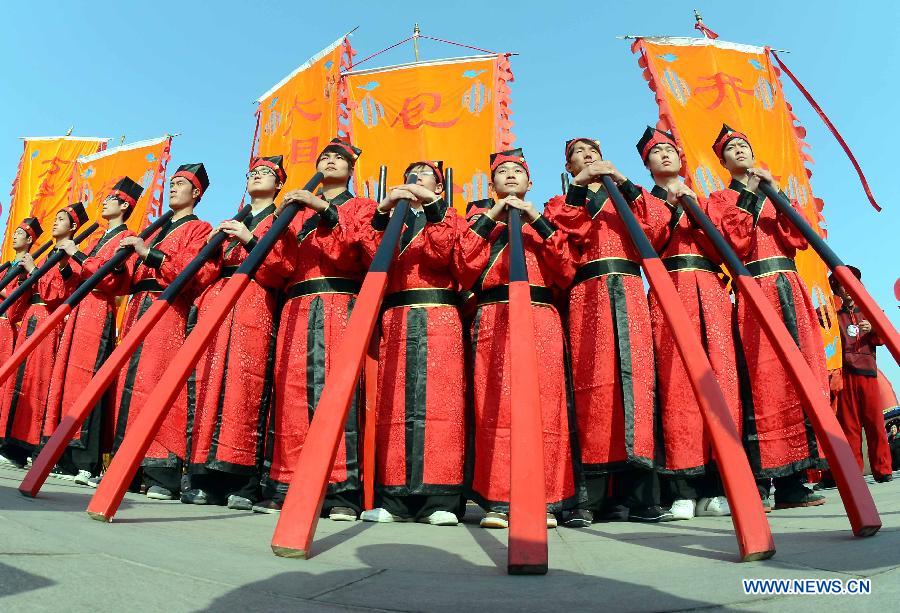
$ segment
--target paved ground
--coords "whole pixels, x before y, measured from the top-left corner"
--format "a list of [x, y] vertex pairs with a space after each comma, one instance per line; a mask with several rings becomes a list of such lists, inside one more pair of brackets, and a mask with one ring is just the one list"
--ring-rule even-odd
[[[853, 539], [836, 491], [828, 491], [829, 501], [824, 507], [773, 512], [769, 517], [778, 551], [771, 561], [739, 564], [730, 518], [704, 518], [655, 526], [611, 522], [580, 530], [556, 529], [549, 534], [551, 572], [545, 577], [506, 577], [506, 532], [479, 529], [474, 508], [463, 525], [452, 529], [408, 524], [379, 525], [320, 521], [312, 560], [277, 559], [268, 548], [276, 517], [229, 510], [152, 501], [129, 493], [112, 525], [90, 520], [84, 511], [93, 490], [50, 478], [38, 499], [26, 499], [15, 490], [24, 472], [0, 467], [0, 611], [266, 611], [283, 610], [498, 611], [567, 610], [656, 611], [722, 607], [741, 610], [897, 610], [900, 599], [900, 478], [889, 484], [871, 485], [885, 527], [871, 539]], [[834, 578], [845, 580], [870, 576], [873, 594], [854, 596], [751, 596], [743, 594], [741, 578]]]

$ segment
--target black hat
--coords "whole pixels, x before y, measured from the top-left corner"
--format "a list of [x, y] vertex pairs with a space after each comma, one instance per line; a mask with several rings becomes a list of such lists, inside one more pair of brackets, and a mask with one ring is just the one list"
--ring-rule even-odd
[[126, 175], [113, 186], [110, 194], [126, 202], [134, 207], [144, 191], [143, 187]]
[[434, 172], [438, 183], [443, 183], [444, 181], [443, 161], [435, 160], [423, 160], [421, 161], [417, 161], [409, 164], [403, 174], [404, 178], [408, 176], [412, 168], [423, 165], [431, 168]]
[[722, 128], [713, 145], [712, 148], [720, 160], [724, 158], [724, 149], [728, 142], [734, 139], [741, 139], [750, 144], [748, 137], [744, 134], [733, 129], [726, 124], [723, 124]]
[[76, 202], [62, 208], [61, 210], [66, 212], [73, 224], [78, 228], [88, 221], [88, 216], [85, 208], [83, 202]]
[[251, 170], [259, 166], [264, 166], [269, 168], [275, 172], [280, 182], [284, 183], [287, 179], [287, 175], [283, 165], [283, 155], [277, 155], [275, 156], [261, 157], [256, 157], [252, 160], [249, 168]]
[[185, 178], [201, 191], [200, 197], [202, 197], [209, 185], [209, 179], [203, 163], [192, 163], [179, 166], [176, 172], [172, 177], [173, 179], [180, 176]]
[[530, 177], [530, 171], [521, 148], [514, 149], [490, 154], [490, 168], [492, 176], [497, 167], [506, 162], [512, 162], [521, 165], [525, 170], [527, 175]]
[[352, 166], [362, 153], [361, 149], [352, 145], [348, 137], [334, 137], [319, 155], [319, 157], [326, 152], [336, 152], [345, 158]]
[[35, 217], [27, 217], [17, 226], [27, 233], [32, 239], [34, 242], [42, 234], [43, 230], [37, 218]]
[[672, 134], [668, 132], [664, 131], [648, 126], [640, 139], [636, 145], [636, 147], [643, 161], [646, 162], [649, 154], [654, 146], [662, 144], [669, 144], [678, 150], [678, 146]]

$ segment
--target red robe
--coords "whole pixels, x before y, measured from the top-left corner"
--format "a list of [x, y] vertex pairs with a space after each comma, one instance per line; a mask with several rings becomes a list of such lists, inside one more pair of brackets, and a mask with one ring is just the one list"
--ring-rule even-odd
[[[725, 284], [719, 276], [721, 260], [704, 232], [690, 221], [680, 205], [675, 210], [669, 223], [660, 253], [697, 334], [700, 338], [739, 432], [741, 428], [741, 407], [733, 333], [733, 305]], [[658, 396], [663, 439], [660, 471], [689, 476], [704, 474], [713, 462], [711, 441], [682, 360], [656, 295], [652, 291], [648, 299], [653, 330], [657, 372]], [[667, 194], [663, 188], [655, 186], [650, 193], [664, 202]], [[708, 201], [700, 197], [697, 201], [709, 216]]]
[[[335, 349], [340, 343], [365, 271], [359, 246], [348, 246], [351, 221], [360, 215], [359, 209], [373, 210], [376, 204], [368, 199], [355, 197], [347, 190], [330, 201], [333, 206], [320, 215], [309, 209], [301, 210], [291, 226], [298, 243], [295, 259], [288, 263], [292, 270], [281, 315], [276, 344], [273, 411], [269, 422], [266, 469], [263, 479], [264, 489], [286, 492], [335, 353]], [[358, 412], [361, 389], [352, 399], [343, 437], [338, 449], [327, 492], [333, 494], [360, 489], [358, 449], [359, 437]]]
[[[801, 350], [820, 386], [822, 393], [827, 402], [829, 388], [823, 344], [815, 311], [807, 288], [797, 272], [793, 259], [798, 249], [806, 249], [807, 242], [800, 233], [766, 198], [746, 191], [741, 183], [733, 180], [729, 188], [710, 194], [710, 212], [726, 239], [742, 259], [777, 312], [781, 314], [789, 332]], [[737, 304], [737, 323], [739, 334], [737, 354], [739, 372], [750, 387], [742, 396], [744, 416], [743, 435], [751, 466], [758, 478], [783, 477], [808, 468], [825, 467], [813, 430], [790, 380], [775, 352], [752, 313], [738, 295]]]
[[[189, 311], [197, 292], [195, 283], [180, 294], [131, 357], [126, 368], [119, 374], [116, 392], [117, 411], [113, 449], [117, 450], [125, 436], [127, 424], [132, 421], [149, 399], [150, 395], [173, 356], [185, 342]], [[198, 253], [206, 243], [212, 227], [192, 214], [164, 225], [148, 244], [152, 250], [146, 260], [131, 258], [127, 266], [133, 270], [130, 290], [132, 297], [126, 310], [123, 328], [123, 338], [137, 320], [150, 306], [157, 296], [184, 268]], [[188, 406], [194, 404], [187, 387], [182, 390], [169, 411], [162, 426], [150, 446], [143, 462], [143, 466], [175, 468], [186, 455], [186, 433]]]
[[[472, 472], [469, 496], [488, 511], [508, 512], [510, 495], [510, 387], [508, 288], [509, 268], [508, 228], [505, 223], [492, 221], [476, 206], [470, 211], [468, 227], [461, 232], [457, 254], [462, 287], [474, 290], [480, 301], [470, 330], [473, 353], [473, 419], [470, 429], [474, 439], [468, 452]], [[575, 506], [582, 496], [577, 454], [574, 450], [576, 425], [574, 411], [568, 391], [564, 334], [560, 317], [553, 303], [552, 288], [563, 289], [571, 282], [574, 270], [565, 235], [542, 216], [533, 224], [523, 225], [523, 242], [529, 281], [531, 285], [535, 336], [540, 363], [540, 394], [542, 417], [545, 491], [548, 511], [555, 512]]]
[[[655, 372], [650, 316], [637, 253], [618, 214], [602, 189], [596, 193], [573, 185], [566, 196], [556, 196], [547, 203], [544, 214], [569, 234], [578, 267], [570, 294], [568, 319], [575, 401], [582, 463], [586, 474], [597, 474], [628, 465], [651, 468], [655, 460]], [[620, 187], [649, 239], [658, 249], [672, 213], [666, 204], [628, 181]]]
[[[0, 316], [0, 363], [6, 362], [12, 354], [15, 342], [16, 332], [23, 315], [29, 304], [28, 296], [23, 296], [7, 309], [7, 311]], [[4, 294], [8, 296], [18, 287], [20, 280], [24, 278], [24, 273], [9, 283], [4, 290]], [[13, 274], [8, 269], [7, 274]]]
[[[41, 342], [20, 366], [15, 375], [6, 380], [0, 403], [0, 430], [5, 444], [15, 444], [22, 448], [32, 450], [40, 444], [47, 401], [58, 343], [63, 326], [61, 322]], [[62, 303], [78, 284], [78, 278], [67, 263], [62, 270], [57, 266], [51, 267], [33, 287], [29, 305], [25, 311], [16, 338], [16, 345], [24, 342], [58, 305]]]
[[875, 356], [877, 346], [884, 344], [874, 330], [864, 333], [860, 331], [858, 325], [865, 317], [857, 307], [849, 308], [846, 304], [837, 312], [843, 358], [842, 376], [844, 385], [837, 395], [837, 416], [862, 471], [864, 467], [862, 451], [862, 431], [865, 430], [868, 455], [873, 476], [883, 476], [892, 473], [892, 461], [890, 447], [887, 437]]
[[[85, 297], [67, 318], [57, 351], [47, 405], [47, 414], [43, 430], [44, 439], [51, 436], [63, 415], [67, 413], [102, 364], [115, 348], [116, 338], [116, 295], [126, 289], [129, 283], [127, 269], [124, 265], [120, 271], [107, 275], [90, 294]], [[112, 257], [122, 239], [136, 234], [122, 224], [94, 241], [86, 255], [80, 252], [71, 258], [79, 283], [90, 277]], [[99, 458], [103, 425], [112, 418], [113, 391], [109, 390], [100, 400], [69, 445], [78, 449], [96, 449]]]
[[[255, 475], [260, 469], [263, 457], [266, 419], [270, 408], [279, 294], [290, 272], [290, 263], [296, 259], [296, 243], [291, 233], [286, 231], [267, 256], [249, 284], [223, 322], [206, 352], [197, 364], [197, 402], [189, 443], [191, 464], [235, 474]], [[222, 253], [207, 263], [197, 276], [197, 286], [207, 288], [198, 301], [199, 319], [202, 319], [236, 269], [246, 258], [257, 242], [272, 226], [275, 205], [269, 205], [253, 216], [247, 216], [245, 223], [255, 237], [247, 247], [235, 239], [224, 245]]]
[[[459, 215], [441, 199], [419, 212], [410, 209], [406, 217], [397, 254], [392, 264], [381, 317], [376, 410], [376, 465], [375, 484], [378, 491], [394, 496], [462, 494], [464, 479], [465, 423], [465, 379], [462, 326], [457, 305], [459, 300], [457, 276], [453, 263], [454, 251], [463, 222]], [[368, 211], [356, 224], [355, 238], [361, 243], [366, 263], [371, 262], [390, 217]]]

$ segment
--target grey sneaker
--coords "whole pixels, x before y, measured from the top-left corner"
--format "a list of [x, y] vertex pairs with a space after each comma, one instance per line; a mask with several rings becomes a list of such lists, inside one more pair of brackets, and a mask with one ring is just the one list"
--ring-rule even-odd
[[175, 500], [175, 494], [171, 491], [163, 487], [154, 485], [149, 487], [146, 494], [147, 498], [157, 500]]
[[226, 508], [238, 510], [245, 510], [249, 511], [253, 509], [253, 504], [248, 498], [233, 494], [228, 496]]
[[74, 476], [73, 481], [77, 484], [85, 486], [89, 486], [89, 482], [92, 477], [90, 472], [85, 470], [79, 470], [78, 474]]
[[357, 516], [354, 510], [347, 507], [333, 507], [329, 512], [328, 518], [333, 521], [356, 521]]

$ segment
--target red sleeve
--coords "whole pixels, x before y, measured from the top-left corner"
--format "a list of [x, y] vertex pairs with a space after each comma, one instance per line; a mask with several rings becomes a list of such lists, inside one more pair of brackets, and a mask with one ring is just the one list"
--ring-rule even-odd
[[[707, 234], [699, 226], [695, 224], [685, 212], [685, 215], [688, 219], [694, 239], [700, 249], [706, 257], [715, 263], [721, 264], [722, 258], [715, 248], [714, 244]], [[697, 200], [700, 209], [709, 217], [711, 217], [709, 210], [709, 199], [703, 197], [698, 195]]]
[[38, 280], [36, 284], [37, 291], [50, 310], [54, 309], [66, 299], [79, 284], [80, 278], [68, 263], [61, 270], [59, 266], [53, 266], [42, 276]]
[[540, 262], [550, 270], [552, 278], [548, 280], [560, 288], [565, 289], [572, 283], [576, 270], [575, 263], [571, 253], [568, 238], [565, 232], [554, 225], [543, 215], [529, 225], [532, 231], [525, 234], [539, 258]]
[[[555, 226], [564, 232], [576, 247], [584, 247], [587, 243], [592, 220], [586, 209], [584, 198], [577, 198], [578, 192], [569, 189], [573, 197], [559, 195], [554, 197], [545, 204], [543, 215]], [[580, 203], [569, 204], [566, 199], [571, 200], [579, 199]]]
[[[169, 241], [164, 240], [153, 249], [162, 252], [163, 256], [162, 262], [156, 269], [156, 278], [167, 286], [181, 273], [190, 261], [194, 259], [206, 243], [207, 238], [212, 230], [210, 223], [197, 221], [187, 224], [180, 230], [174, 240]], [[199, 287], [204, 287], [197, 285], [195, 277], [194, 286]]]
[[365, 224], [370, 222], [377, 203], [367, 198], [354, 197], [339, 207], [332, 205], [322, 213], [319, 223], [314, 233], [314, 238], [322, 251], [324, 257], [340, 270], [352, 273], [356, 273], [363, 269], [365, 252], [361, 243], [361, 234], [365, 232]]
[[[107, 295], [114, 296], [127, 293], [130, 288], [130, 278], [128, 260], [134, 260], [136, 256], [131, 254], [126, 262], [111, 273], [105, 276], [94, 289]], [[117, 251], [114, 247], [108, 257], [89, 257], [81, 263], [81, 280], [86, 280], [95, 274], [103, 264], [109, 261]], [[127, 230], [113, 239], [117, 243], [126, 237], [137, 236], [134, 232]]]
[[[225, 240], [215, 252], [201, 267], [194, 278], [193, 285], [198, 288], [205, 288], [214, 283], [219, 277], [223, 263], [224, 251], [229, 241]], [[187, 266], [188, 261], [183, 265]]]
[[[351, 221], [351, 227], [347, 232], [344, 241], [344, 249], [359, 253], [365, 266], [370, 265], [380, 243], [390, 216], [389, 214], [379, 214], [374, 210], [358, 209], [356, 218]], [[379, 224], [383, 219], [383, 224]]]
[[[445, 270], [453, 267], [453, 253], [457, 240], [457, 234], [460, 230], [459, 223], [460, 217], [453, 207], [447, 206], [446, 211], [440, 221], [426, 223], [423, 233], [422, 257], [425, 265], [436, 270]], [[433, 213], [426, 209], [426, 216]]]
[[673, 212], [672, 208], [664, 201], [658, 198], [641, 186], [640, 193], [634, 200], [629, 201], [629, 205], [639, 222], [643, 231], [653, 246], [658, 251], [665, 245], [670, 233], [670, 224]]
[[[28, 307], [28, 298], [26, 293], [12, 304], [5, 314], [11, 323], [16, 324], [21, 320]], [[17, 289], [25, 277], [20, 274], [5, 288], [4, 292], [7, 297], [16, 289]]]
[[721, 190], [711, 194], [707, 203], [707, 212], [712, 222], [717, 226], [724, 237], [741, 259], [745, 259], [750, 254], [755, 229], [753, 215], [737, 206], [738, 194], [731, 190]]
[[[294, 263], [297, 257], [298, 246], [295, 234], [289, 225], [278, 237], [269, 253], [265, 257], [261, 265], [255, 274], [254, 279], [262, 286], [268, 289], [277, 290], [283, 289], [294, 270]], [[267, 228], [259, 234], [262, 236], [271, 228], [271, 224], [267, 224]]]
[[[807, 248], [808, 242], [802, 234], [789, 220], [780, 210], [776, 209], [777, 228], [778, 236], [784, 246], [796, 250], [802, 250]], [[802, 216], [804, 215], [796, 200], [792, 199], [790, 201], [792, 207]]]
[[470, 289], [476, 282], [487, 265], [489, 260], [491, 243], [490, 238], [497, 228], [497, 223], [486, 215], [480, 213], [471, 216], [459, 232], [455, 252], [455, 266], [460, 284], [462, 289]]

